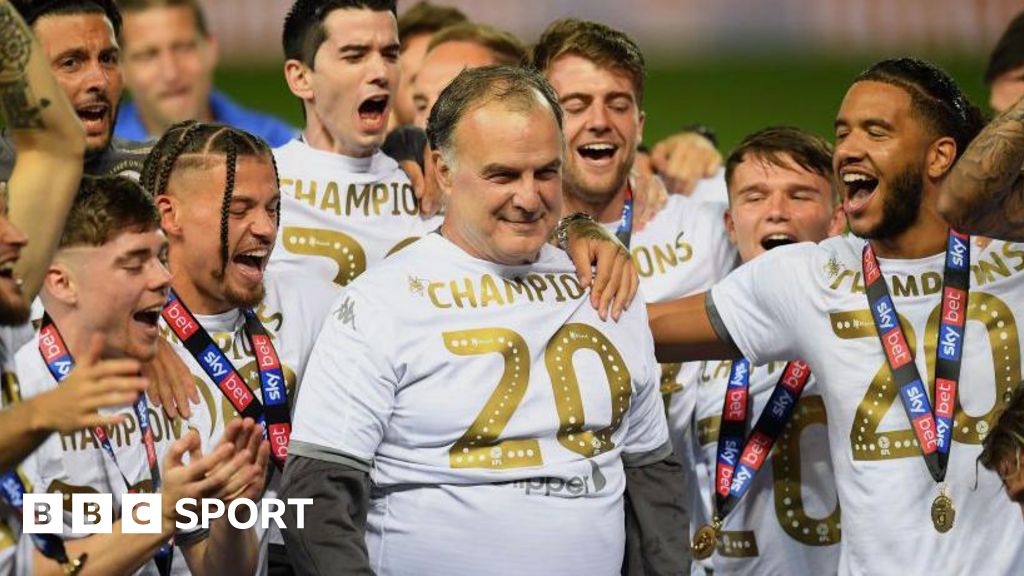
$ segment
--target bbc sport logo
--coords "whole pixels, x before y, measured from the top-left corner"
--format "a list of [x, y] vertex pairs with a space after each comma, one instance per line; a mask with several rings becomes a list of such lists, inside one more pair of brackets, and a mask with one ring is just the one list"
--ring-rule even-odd
[[[220, 499], [205, 499], [183, 498], [174, 505], [177, 513], [176, 530], [183, 531], [209, 528], [211, 521], [224, 517], [234, 528], [246, 530], [260, 523], [263, 530], [268, 529], [272, 521], [281, 529], [287, 528], [283, 519], [287, 506], [295, 507], [295, 528], [304, 529], [305, 507], [313, 505], [312, 498], [291, 498], [284, 500], [273, 498], [264, 498], [258, 501], [242, 498], [236, 499], [226, 506]], [[71, 533], [77, 535], [111, 533], [115, 517], [112, 494], [106, 493], [77, 493], [71, 495]], [[25, 534], [64, 534], [63, 494], [40, 494], [28, 493], [24, 495], [22, 525]], [[142, 534], [157, 534], [161, 532], [162, 494], [122, 494], [121, 498], [120, 515], [123, 533]]]

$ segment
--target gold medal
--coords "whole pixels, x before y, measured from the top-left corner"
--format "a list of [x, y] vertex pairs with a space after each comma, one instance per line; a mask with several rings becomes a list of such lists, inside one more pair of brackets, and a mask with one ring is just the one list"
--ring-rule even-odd
[[713, 554], [716, 544], [718, 530], [721, 526], [721, 521], [715, 518], [712, 524], [703, 526], [698, 529], [693, 538], [691, 545], [691, 550], [694, 557], [702, 560], [708, 558]]
[[79, 558], [72, 560], [62, 566], [65, 576], [75, 576], [82, 570], [88, 555], [83, 553]]
[[938, 495], [933, 501], [931, 508], [931, 516], [934, 527], [940, 533], [946, 533], [953, 527], [955, 518], [955, 510], [952, 500], [943, 492]]

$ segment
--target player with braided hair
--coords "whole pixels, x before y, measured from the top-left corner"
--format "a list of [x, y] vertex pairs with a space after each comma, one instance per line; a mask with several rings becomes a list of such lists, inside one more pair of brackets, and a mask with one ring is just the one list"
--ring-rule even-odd
[[[154, 197], [168, 241], [168, 265], [173, 275], [171, 299], [163, 312], [162, 331], [194, 375], [196, 389], [189, 394], [198, 405], [191, 410], [205, 442], [217, 442], [226, 422], [237, 414], [265, 418], [275, 464], [283, 464], [289, 432], [289, 408], [316, 337], [337, 291], [330, 283], [266, 269], [277, 234], [280, 202], [274, 158], [266, 142], [244, 131], [224, 125], [187, 121], [173, 125], [155, 145], [142, 170], [141, 183]], [[283, 543], [272, 522], [271, 531], [261, 531], [261, 569], [265, 569], [268, 543]], [[274, 549], [273, 558], [286, 558], [283, 549]], [[279, 478], [274, 474], [269, 484], [272, 492]]]

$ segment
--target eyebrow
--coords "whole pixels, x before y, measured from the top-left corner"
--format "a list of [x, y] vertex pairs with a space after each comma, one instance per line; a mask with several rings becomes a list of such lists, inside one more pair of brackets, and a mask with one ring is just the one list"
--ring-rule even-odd
[[123, 265], [135, 260], [148, 258], [152, 252], [149, 248], [139, 248], [118, 256], [115, 260], [115, 265]]

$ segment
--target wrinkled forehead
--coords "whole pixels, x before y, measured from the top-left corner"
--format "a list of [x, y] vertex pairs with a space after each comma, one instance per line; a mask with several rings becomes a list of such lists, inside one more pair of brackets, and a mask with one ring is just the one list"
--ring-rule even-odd
[[35, 22], [33, 29], [42, 46], [50, 58], [67, 51], [74, 50], [97, 51], [119, 47], [112, 24], [104, 14], [96, 12], [83, 12], [79, 13], [65, 13], [44, 15]]

